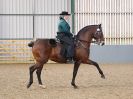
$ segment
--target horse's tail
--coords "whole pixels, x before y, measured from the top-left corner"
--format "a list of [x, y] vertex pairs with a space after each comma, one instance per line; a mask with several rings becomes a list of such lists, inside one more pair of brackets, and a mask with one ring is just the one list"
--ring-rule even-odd
[[28, 44], [29, 47], [33, 47], [34, 45], [34, 41], [32, 41], [29, 43]]

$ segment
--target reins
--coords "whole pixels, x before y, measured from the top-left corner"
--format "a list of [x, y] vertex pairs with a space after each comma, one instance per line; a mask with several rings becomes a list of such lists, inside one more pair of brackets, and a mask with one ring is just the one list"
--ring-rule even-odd
[[85, 44], [94, 43], [97, 41], [91, 41], [91, 42], [79, 39], [77, 39], [77, 43], [80, 43], [82, 47], [88, 50], [88, 46], [87, 48], [86, 45], [85, 45], [81, 42], [87, 43]]
[[88, 44], [89, 43], [96, 43], [96, 41], [91, 41], [91, 42], [79, 39], [78, 38], [79, 41], [84, 42]]

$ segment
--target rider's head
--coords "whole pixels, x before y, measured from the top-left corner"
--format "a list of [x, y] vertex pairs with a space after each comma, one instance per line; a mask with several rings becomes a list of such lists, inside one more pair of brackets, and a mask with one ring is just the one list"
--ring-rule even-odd
[[66, 20], [68, 20], [69, 17], [71, 15], [67, 13], [69, 12], [63, 11], [60, 13], [60, 16]]

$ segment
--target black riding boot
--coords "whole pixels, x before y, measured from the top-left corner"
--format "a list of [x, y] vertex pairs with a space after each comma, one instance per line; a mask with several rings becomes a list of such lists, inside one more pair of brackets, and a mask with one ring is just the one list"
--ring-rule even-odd
[[73, 63], [74, 50], [74, 49], [73, 45], [69, 45], [67, 49], [67, 63]]

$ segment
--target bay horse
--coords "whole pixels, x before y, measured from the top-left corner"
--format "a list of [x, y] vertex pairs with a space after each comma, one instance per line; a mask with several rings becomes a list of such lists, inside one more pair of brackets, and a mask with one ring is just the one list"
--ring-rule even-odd
[[[105, 78], [105, 77], [102, 70], [100, 68], [97, 62], [95, 62], [89, 59], [90, 50], [90, 46], [93, 40], [93, 38], [98, 45], [100, 45], [98, 44], [104, 45], [104, 37], [102, 29], [101, 24], [97, 25], [89, 25], [83, 28], [77, 33], [76, 38], [75, 50], [74, 61], [73, 75], [71, 85], [75, 88], [77, 88], [77, 85], [75, 83], [75, 78], [77, 74], [78, 69], [81, 63], [93, 65], [96, 67], [99, 72], [101, 76], [101, 78]], [[58, 42], [57, 42], [53, 39], [39, 39], [33, 42], [31, 42], [27, 45], [30, 47], [32, 47], [32, 52], [34, 57], [36, 61], [36, 63], [30, 67], [29, 68], [29, 72], [30, 76], [28, 86], [27, 84], [27, 88], [29, 88], [33, 82], [33, 73], [36, 69], [36, 72], [38, 80], [39, 85], [45, 88], [46, 87], [42, 84], [41, 77], [41, 72], [44, 64], [48, 62], [49, 59], [56, 62], [61, 63], [66, 63], [66, 59], [64, 58], [60, 55], [61, 47], [62, 45]]]

